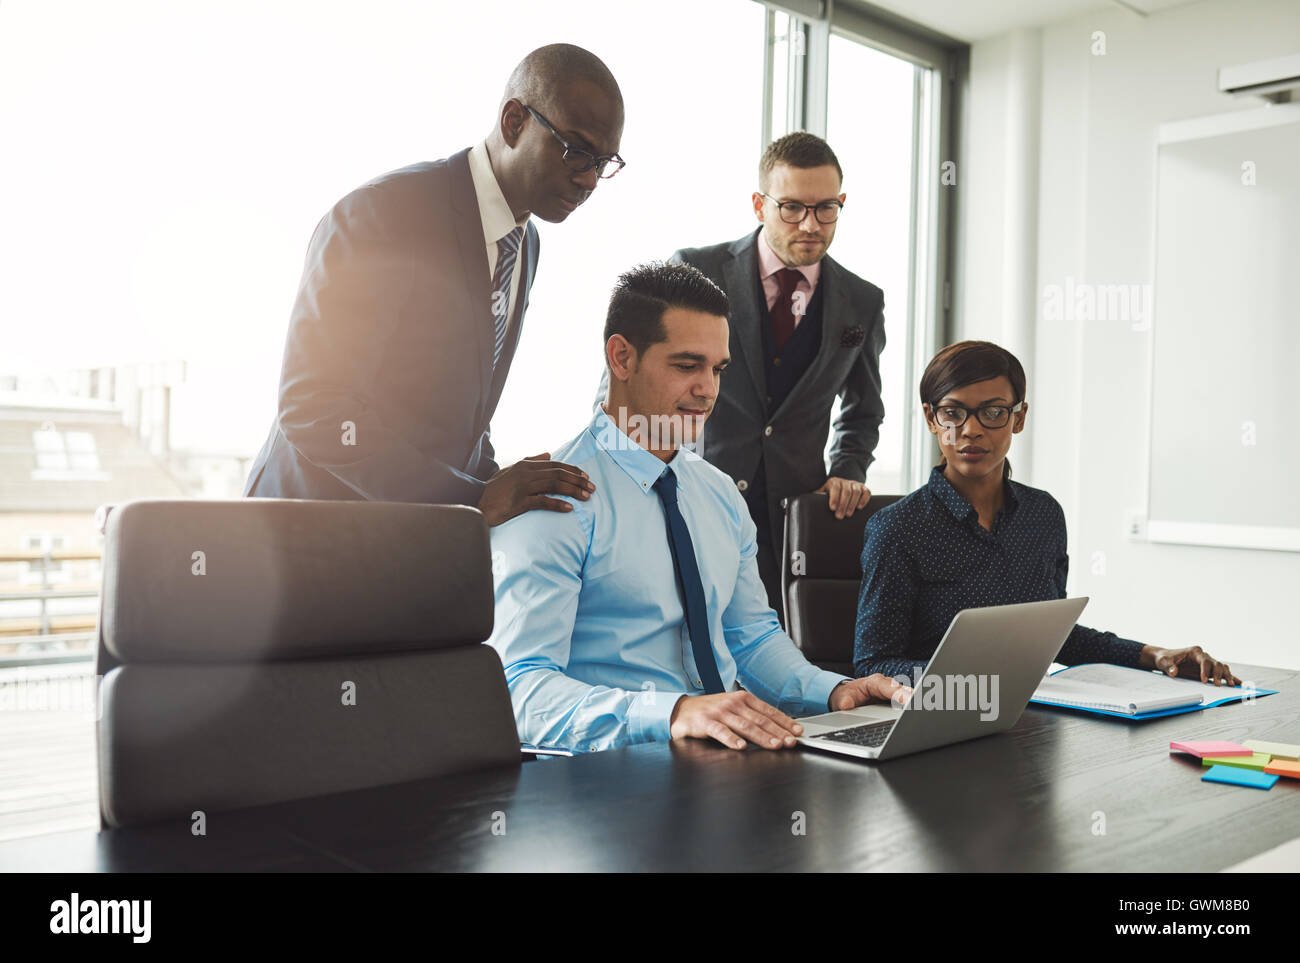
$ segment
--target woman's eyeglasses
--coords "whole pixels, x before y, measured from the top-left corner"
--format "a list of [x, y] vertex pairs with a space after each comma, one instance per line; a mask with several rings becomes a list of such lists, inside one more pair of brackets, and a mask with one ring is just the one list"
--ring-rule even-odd
[[1013, 413], [1021, 411], [1025, 403], [1021, 401], [1013, 406], [999, 405], [985, 405], [974, 408], [952, 404], [931, 406], [936, 421], [942, 428], [960, 428], [966, 421], [970, 414], [975, 414], [980, 424], [987, 428], [994, 429], [1005, 427]]

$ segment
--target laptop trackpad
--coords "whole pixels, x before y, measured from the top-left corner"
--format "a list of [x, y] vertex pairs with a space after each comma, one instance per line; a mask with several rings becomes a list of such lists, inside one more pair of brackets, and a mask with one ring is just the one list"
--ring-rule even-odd
[[895, 719], [900, 715], [901, 711], [886, 705], [868, 705], [851, 710], [837, 711], [797, 720], [807, 728], [808, 724], [836, 729]]

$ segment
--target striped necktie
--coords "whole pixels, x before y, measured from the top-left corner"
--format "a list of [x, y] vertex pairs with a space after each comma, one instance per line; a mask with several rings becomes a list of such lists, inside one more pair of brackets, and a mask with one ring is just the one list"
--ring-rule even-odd
[[517, 260], [524, 228], [516, 226], [509, 234], [498, 240], [498, 256], [492, 282], [492, 311], [494, 320], [495, 332], [493, 368], [498, 364], [504, 346], [510, 313], [510, 292], [514, 266]]
[[689, 531], [678, 505], [677, 482], [672, 468], [667, 468], [653, 486], [664, 506], [669, 543], [678, 586], [682, 593], [687, 626], [696, 668], [706, 693], [715, 694], [724, 691], [710, 638], [708, 613], [698, 565]]

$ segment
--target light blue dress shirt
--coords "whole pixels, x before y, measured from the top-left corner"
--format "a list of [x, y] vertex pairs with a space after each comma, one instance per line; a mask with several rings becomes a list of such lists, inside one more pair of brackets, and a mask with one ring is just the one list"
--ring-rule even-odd
[[831, 689], [846, 677], [811, 666], [781, 628], [758, 575], [754, 524], [733, 480], [689, 450], [679, 449], [668, 465], [633, 441], [599, 408], [587, 430], [552, 454], [554, 459], [583, 469], [597, 488], [586, 501], [565, 497], [573, 512], [529, 511], [490, 530], [496, 601], [494, 632], [488, 641], [501, 655], [522, 743], [578, 750], [599, 750], [670, 738], [669, 718], [680, 696], [705, 694], [696, 669], [670, 550], [663, 506], [652, 485], [666, 469], [676, 473], [680, 506], [696, 552], [707, 606], [712, 646], [724, 688], [734, 689], [737, 680], [754, 695], [792, 716], [825, 712]]

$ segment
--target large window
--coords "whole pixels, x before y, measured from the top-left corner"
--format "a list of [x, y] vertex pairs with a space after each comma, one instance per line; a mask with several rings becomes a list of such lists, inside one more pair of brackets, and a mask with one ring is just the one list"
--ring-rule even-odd
[[585, 426], [601, 371], [601, 333], [608, 294], [618, 273], [643, 260], [668, 257], [678, 247], [723, 241], [743, 234], [752, 224], [749, 202], [761, 128], [765, 9], [749, 0], [674, 0], [601, 6], [575, 0], [500, 0], [476, 4], [384, 0], [317, 2], [9, 0], [0, 7], [0, 201], [1, 317], [5, 319], [5, 367], [60, 369], [153, 361], [188, 361], [186, 379], [172, 385], [171, 447], [252, 456], [271, 424], [286, 327], [306, 248], [316, 222], [336, 199], [373, 176], [418, 161], [444, 157], [481, 139], [491, 129], [509, 72], [528, 50], [555, 41], [575, 42], [598, 54], [618, 77], [627, 103], [622, 153], [629, 165], [562, 226], [539, 223], [543, 247], [520, 349], [493, 425], [493, 441], [505, 462], [557, 445]]
[[832, 256], [850, 270], [884, 289], [887, 341], [881, 360], [882, 390], [886, 413], [869, 478], [870, 487], [884, 493], [910, 490], [910, 479], [904, 480], [906, 428], [919, 417], [908, 373], [910, 325], [924, 322], [913, 313], [911, 271], [916, 253], [912, 228], [916, 167], [913, 140], [917, 79], [926, 72], [908, 62], [838, 35], [831, 35], [829, 43], [828, 123], [827, 138], [845, 170], [846, 206], [835, 236]]
[[943, 243], [950, 196], [944, 192], [944, 163], [953, 161], [947, 134], [952, 106], [942, 95], [953, 72], [953, 48], [862, 13], [852, 3], [835, 4], [830, 20], [813, 18], [820, 5], [790, 0], [788, 9], [772, 6], [768, 15], [767, 134], [773, 138], [800, 128], [824, 136], [842, 163], [847, 201], [829, 254], [844, 267], [884, 289], [887, 343], [881, 359], [882, 389], [886, 415], [867, 481], [876, 492], [907, 492], [920, 485], [933, 459], [933, 446], [924, 427], [915, 393], [920, 373], [947, 331], [945, 288], [947, 265]]
[[917, 201], [926, 188], [903, 168], [920, 161], [913, 125], [923, 121], [922, 66], [873, 49], [845, 27], [849, 4], [836, 4], [834, 22], [808, 20], [750, 0], [671, 0], [600, 7], [576, 0], [497, 0], [491, 3], [331, 2], [9, 0], [0, 11], [0, 121], [9, 149], [0, 153], [0, 258], [6, 265], [0, 312], [6, 320], [6, 368], [52, 370], [184, 360], [186, 378], [171, 384], [169, 438], [172, 449], [249, 458], [257, 451], [271, 422], [287, 321], [312, 228], [335, 199], [378, 173], [457, 151], [485, 136], [510, 69], [529, 48], [562, 39], [601, 55], [621, 81], [627, 105], [623, 171], [562, 226], [543, 224], [540, 267], [516, 364], [492, 427], [498, 453], [505, 462], [560, 444], [584, 424], [601, 368], [600, 331], [607, 295], [619, 271], [684, 246], [721, 242], [753, 229], [749, 198], [763, 141], [798, 127], [826, 135], [845, 162], [849, 203], [831, 255], [886, 290], [889, 341], [885, 359], [888, 414], [875, 472], [905, 475], [904, 392], [917, 360], [904, 349], [911, 331], [935, 326], [933, 312], [914, 297], [927, 263]]

